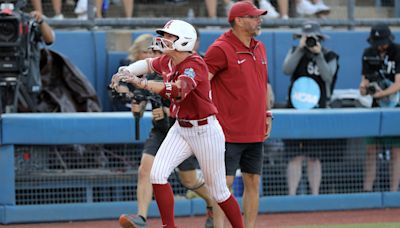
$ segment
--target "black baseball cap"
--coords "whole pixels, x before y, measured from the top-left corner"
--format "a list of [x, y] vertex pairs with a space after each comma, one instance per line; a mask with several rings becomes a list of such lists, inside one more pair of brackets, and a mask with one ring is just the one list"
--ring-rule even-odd
[[307, 21], [303, 23], [302, 28], [300, 33], [293, 34], [295, 38], [299, 38], [303, 35], [310, 36], [315, 36], [322, 40], [329, 38], [329, 37], [321, 33], [320, 26], [318, 22], [314, 21]]
[[390, 44], [394, 39], [394, 37], [390, 29], [387, 24], [376, 24], [371, 27], [370, 35], [367, 40], [371, 45], [376, 47], [381, 45]]

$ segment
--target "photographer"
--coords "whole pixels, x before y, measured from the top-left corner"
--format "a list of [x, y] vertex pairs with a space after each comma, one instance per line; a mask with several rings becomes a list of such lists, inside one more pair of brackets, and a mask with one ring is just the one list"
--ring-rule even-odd
[[[290, 81], [288, 105], [289, 108], [296, 108], [300, 109], [305, 108], [326, 108], [329, 104], [329, 99], [332, 93], [335, 84], [338, 67], [338, 55], [334, 52], [323, 47], [322, 42], [328, 37], [320, 33], [320, 26], [317, 22], [311, 21], [303, 23], [301, 34], [294, 34], [294, 38], [299, 39], [299, 45], [290, 49], [283, 63], [283, 72], [287, 75], [291, 76]], [[318, 86], [320, 96], [314, 103], [310, 103], [308, 107], [304, 107], [299, 103], [295, 101], [296, 99], [292, 96], [294, 92], [293, 90], [297, 80], [304, 77], [312, 79]]]
[[[394, 42], [394, 37], [389, 27], [383, 23], [372, 26], [368, 40], [370, 46], [364, 50], [362, 58], [362, 79], [359, 88], [361, 95], [371, 95], [373, 99], [372, 107], [393, 107], [398, 106], [399, 102], [400, 80], [400, 46]], [[377, 153], [385, 148], [387, 150], [391, 150], [390, 158], [390, 191], [397, 191], [400, 179], [400, 137], [388, 137], [384, 138], [367, 138], [367, 152], [366, 157], [363, 190], [367, 192], [373, 191], [373, 187], [376, 176], [377, 163], [376, 158]]]
[[29, 65], [29, 75], [28, 79], [27, 88], [30, 92], [38, 93], [41, 89], [42, 83], [41, 84], [40, 63], [40, 50], [46, 45], [50, 45], [54, 42], [55, 38], [54, 32], [50, 26], [46, 22], [43, 15], [37, 11], [33, 11], [29, 14], [33, 21], [33, 24], [31, 32], [31, 37], [29, 38], [31, 42], [29, 46], [31, 55]]
[[[120, 66], [126, 66], [139, 60], [143, 60], [149, 58], [153, 56], [153, 51], [148, 47], [152, 45], [153, 37], [151, 34], [142, 34], [136, 38], [128, 50], [128, 54], [127, 58], [121, 59], [120, 62]], [[119, 99], [122, 97], [113, 97], [112, 106], [113, 111], [127, 111], [131, 110], [131, 99]], [[136, 97], [140, 99], [136, 99], [138, 105], [140, 104], [142, 110], [144, 110], [145, 100], [149, 93], [144, 91], [141, 93], [136, 92], [139, 97]], [[133, 87], [128, 85], [131, 91], [135, 90]], [[144, 95], [145, 92], [145, 97], [141, 96], [141, 94]], [[139, 98], [142, 97], [142, 99]]]
[[[328, 37], [320, 33], [320, 26], [317, 22], [309, 21], [303, 24], [301, 33], [294, 34], [294, 38], [299, 39], [299, 45], [290, 49], [284, 61], [283, 68], [284, 73], [291, 76], [289, 90], [288, 108], [304, 109], [321, 108], [327, 108], [335, 84], [338, 67], [338, 55], [334, 52], [322, 47], [322, 42]], [[310, 186], [311, 194], [318, 195], [322, 176], [321, 161], [321, 151], [325, 152], [329, 149], [327, 145], [332, 145], [332, 140], [317, 140], [302, 139], [300, 140], [285, 140], [289, 162], [287, 169], [287, 176], [289, 195], [296, 195], [299, 183], [301, 179], [303, 161], [307, 161], [307, 169], [308, 181]]]
[[[361, 95], [371, 95], [374, 99], [372, 107], [387, 106], [381, 100], [397, 94], [400, 90], [400, 45], [393, 43], [394, 37], [387, 25], [383, 24], [379, 24], [372, 27], [369, 38], [367, 40], [371, 46], [365, 49], [362, 58], [362, 79], [359, 87]], [[394, 104], [394, 106], [398, 105], [398, 97], [397, 99]], [[383, 84], [385, 80], [386, 84]]]
[[40, 12], [34, 11], [30, 13], [25, 13], [21, 10], [26, 4], [22, 1], [15, 1], [15, 4], [11, 3], [1, 3], [0, 22], [0, 27], [3, 28], [0, 40], [0, 47], [2, 55], [1, 60], [4, 64], [0, 65], [2, 73], [1, 78], [2, 82], [1, 101], [1, 112], [31, 111], [35, 111], [35, 107], [37, 103], [38, 96], [42, 88], [40, 68], [41, 49], [46, 45], [52, 44], [54, 40], [54, 32], [44, 20], [43, 16]]
[[54, 41], [54, 32], [44, 19], [44, 17], [40, 12], [36, 11], [33, 11], [29, 14], [38, 25], [39, 31], [40, 31], [38, 35], [42, 37], [42, 39], [46, 45], [51, 45]]

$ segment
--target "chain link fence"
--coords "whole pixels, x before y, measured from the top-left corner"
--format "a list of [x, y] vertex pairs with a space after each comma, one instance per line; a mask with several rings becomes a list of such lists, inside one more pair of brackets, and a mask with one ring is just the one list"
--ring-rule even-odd
[[[16, 146], [15, 150], [16, 194], [16, 205], [56, 204], [100, 202], [133, 201], [137, 200], [136, 195], [137, 178], [143, 144], [125, 144], [97, 145], [50, 145]], [[293, 140], [272, 139], [266, 142], [263, 162], [261, 196], [280, 196], [289, 194], [288, 165], [291, 160], [298, 155], [305, 154], [318, 158], [321, 163], [321, 178], [319, 194], [338, 194], [357, 193], [363, 191], [363, 177], [366, 149], [365, 138], [351, 138], [349, 139]], [[380, 147], [377, 158], [377, 177], [375, 183], [374, 191], [389, 191], [389, 164], [392, 159], [387, 147]], [[304, 160], [301, 164], [301, 176], [295, 194], [311, 194], [310, 187], [310, 172], [307, 172], [308, 163]], [[193, 194], [181, 185], [176, 174], [172, 173], [169, 179], [177, 198], [193, 197]], [[240, 176], [237, 176], [233, 189], [235, 196], [241, 196], [243, 189]]]

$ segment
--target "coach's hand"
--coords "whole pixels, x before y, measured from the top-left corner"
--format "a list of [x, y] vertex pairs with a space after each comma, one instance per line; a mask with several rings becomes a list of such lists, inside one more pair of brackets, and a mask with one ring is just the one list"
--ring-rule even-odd
[[269, 138], [272, 127], [272, 118], [273, 120], [272, 114], [269, 110], [266, 115], [266, 132], [264, 140], [268, 139]]

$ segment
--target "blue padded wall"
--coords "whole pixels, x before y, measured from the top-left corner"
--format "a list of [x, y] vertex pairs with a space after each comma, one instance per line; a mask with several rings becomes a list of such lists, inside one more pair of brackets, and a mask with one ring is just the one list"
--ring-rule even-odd
[[106, 51], [106, 33], [103, 31], [94, 32], [82, 30], [83, 31], [72, 31], [56, 30], [56, 40], [49, 48], [59, 52], [66, 56], [88, 79], [96, 90], [102, 105], [105, 103], [105, 87]]
[[111, 105], [112, 100], [110, 92], [108, 89], [108, 86], [111, 81], [112, 75], [116, 73], [118, 70], [120, 64], [120, 60], [126, 58], [127, 56], [127, 52], [121, 52], [116, 51], [112, 52], [108, 52], [107, 55], [107, 65], [106, 63], [107, 68], [106, 70], [104, 86], [106, 87], [104, 95], [105, 98], [103, 99], [104, 101], [103, 110], [108, 111], [112, 111], [112, 103]]
[[400, 115], [395, 111], [399, 109], [392, 109], [389, 108], [385, 109], [380, 109], [383, 110], [381, 117], [382, 118], [381, 123], [380, 135], [395, 136], [399, 136], [400, 120]]
[[[119, 59], [126, 57], [126, 52], [108, 52], [106, 45], [106, 31], [100, 31], [94, 32], [86, 31], [56, 31], [56, 42], [50, 47], [60, 52], [69, 58], [88, 78], [95, 88], [102, 103], [104, 111], [110, 111], [110, 103], [106, 88], [109, 83], [110, 76], [117, 70]], [[321, 32], [331, 37], [324, 42], [324, 46], [335, 51], [339, 54], [339, 61], [340, 67], [337, 80], [336, 89], [341, 89], [358, 88], [361, 75], [361, 56], [364, 48], [368, 46], [366, 39], [369, 35], [369, 31], [336, 31], [324, 29]], [[285, 103], [289, 84], [289, 76], [283, 74], [282, 69], [282, 65], [285, 57], [290, 47], [298, 44], [298, 40], [293, 40], [293, 33], [297, 33], [300, 29], [275, 30], [265, 29], [259, 37], [256, 38], [265, 43], [267, 49], [269, 73], [270, 81], [275, 93], [277, 103]], [[201, 38], [200, 51], [204, 53], [212, 42], [228, 29], [212, 29], [200, 29]], [[148, 29], [144, 30], [135, 30], [132, 34], [132, 40], [144, 33], [150, 33], [155, 35], [154, 29]], [[400, 37], [400, 32], [394, 31], [396, 37]]]

